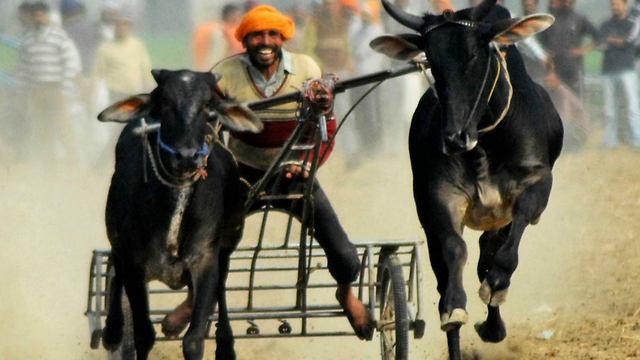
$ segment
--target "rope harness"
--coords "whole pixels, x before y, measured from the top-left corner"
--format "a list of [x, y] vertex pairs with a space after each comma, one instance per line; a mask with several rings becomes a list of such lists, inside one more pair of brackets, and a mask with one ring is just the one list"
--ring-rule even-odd
[[[479, 134], [485, 133], [494, 129], [504, 118], [510, 107], [511, 101], [513, 94], [513, 88], [504, 55], [497, 48], [493, 41], [489, 46], [491, 47], [488, 62], [484, 74], [482, 83], [470, 114], [465, 124], [468, 124], [474, 116], [480, 102], [480, 100], [487, 84], [489, 74], [493, 57], [496, 56], [498, 66], [491, 90], [487, 99], [487, 105], [491, 100], [501, 74], [503, 70], [509, 87], [509, 93], [507, 103], [501, 113], [494, 123], [482, 129], [477, 130]], [[449, 10], [442, 13], [446, 21], [429, 27], [424, 31], [424, 35], [442, 26], [449, 24], [455, 24], [467, 27], [478, 27], [479, 23], [467, 20], [453, 20], [452, 17], [454, 13]], [[435, 85], [431, 80], [427, 73], [427, 66], [423, 63], [418, 63], [438, 102], [439, 98]]]
[[183, 189], [191, 186], [201, 178], [205, 179], [208, 175], [206, 168], [209, 156], [218, 137], [218, 133], [221, 127], [218, 122], [215, 127], [208, 122], [206, 123], [210, 133], [206, 135], [201, 149], [195, 153], [204, 156], [203, 165], [191, 173], [187, 175], [180, 177], [173, 176], [167, 169], [161, 160], [160, 149], [168, 152], [171, 154], [178, 154], [176, 150], [170, 147], [161, 140], [161, 133], [159, 129], [157, 131], [157, 137], [155, 149], [153, 149], [149, 141], [148, 134], [146, 133], [147, 125], [146, 121], [143, 117], [141, 120], [141, 135], [145, 151], [143, 155], [144, 181], [148, 182], [147, 171], [147, 156], [150, 160], [151, 166], [156, 177], [162, 184], [168, 187], [176, 189]]

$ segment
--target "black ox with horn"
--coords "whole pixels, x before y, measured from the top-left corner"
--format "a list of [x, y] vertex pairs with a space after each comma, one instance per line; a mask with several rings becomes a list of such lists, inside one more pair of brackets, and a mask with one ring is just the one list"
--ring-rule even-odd
[[[123, 337], [122, 289], [129, 299], [133, 321], [135, 347], [138, 360], [146, 360], [155, 340], [154, 328], [149, 317], [149, 307], [146, 283], [152, 280], [159, 280], [176, 289], [188, 286], [188, 299], [164, 319], [163, 330], [167, 336], [177, 336], [190, 324], [183, 340], [183, 353], [186, 360], [202, 360], [208, 319], [218, 304], [219, 318], [216, 334], [216, 357], [220, 359], [234, 359], [233, 336], [227, 313], [225, 297], [225, 283], [231, 253], [240, 241], [244, 216], [243, 208], [247, 190], [240, 180], [235, 159], [218, 139], [218, 127], [225, 126], [237, 131], [261, 132], [262, 122], [248, 109], [238, 104], [221, 100], [214, 90], [220, 75], [187, 71], [153, 70], [153, 75], [158, 85], [151, 93], [133, 96], [112, 105], [98, 116], [101, 121], [129, 122], [120, 135], [116, 148], [116, 162], [106, 205], [106, 219], [107, 235], [112, 247], [111, 257], [115, 269], [103, 338], [103, 346], [112, 352], [117, 349]], [[142, 117], [151, 123], [149, 127], [137, 123]]]
[[423, 52], [427, 57], [435, 82], [422, 98], [413, 116], [409, 139], [409, 146], [414, 182], [414, 197], [419, 218], [426, 234], [431, 264], [438, 282], [441, 329], [447, 333], [450, 360], [460, 359], [459, 330], [467, 322], [466, 297], [462, 282], [463, 268], [467, 260], [467, 250], [462, 234], [465, 227], [482, 231], [477, 271], [481, 284], [479, 296], [488, 305], [488, 316], [485, 322], [475, 324], [478, 334], [484, 342], [501, 342], [506, 336], [506, 329], [498, 308], [505, 300], [512, 276], [518, 264], [518, 248], [525, 229], [529, 224], [536, 224], [547, 205], [552, 185], [552, 168], [561, 151], [563, 135], [561, 120], [546, 92], [527, 75], [521, 56], [513, 44], [550, 26], [554, 19], [548, 15], [534, 15], [522, 18], [511, 18], [509, 12], [496, 4], [496, 0], [486, 0], [476, 7], [442, 14], [417, 16], [401, 11], [386, 0], [382, 0], [383, 6], [392, 17], [416, 33], [376, 38], [371, 44], [372, 48], [397, 59], [408, 60]]

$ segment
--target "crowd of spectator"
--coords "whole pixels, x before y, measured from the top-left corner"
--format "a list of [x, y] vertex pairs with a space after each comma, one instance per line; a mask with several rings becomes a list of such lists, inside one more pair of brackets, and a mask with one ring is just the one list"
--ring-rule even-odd
[[[129, 95], [151, 90], [155, 84], [150, 74], [152, 62], [144, 43], [131, 33], [138, 20], [132, 12], [107, 0], [102, 4], [99, 20], [89, 19], [85, 6], [77, 0], [61, 0], [59, 9], [50, 9], [48, 2], [23, 2], [16, 11], [22, 28], [15, 85], [16, 117], [27, 126], [25, 133], [26, 144], [38, 144], [39, 151], [23, 151], [28, 158], [44, 162], [63, 159], [67, 162], [76, 162], [85, 144], [77, 139], [90, 134], [101, 136], [109, 153], [121, 127], [97, 127], [92, 124], [79, 126], [71, 120], [76, 116], [92, 119], [104, 107]], [[540, 12], [550, 13], [557, 19], [550, 28], [534, 37], [518, 44], [529, 72], [536, 81], [545, 86], [565, 123], [567, 151], [579, 151], [589, 137], [590, 121], [584, 103], [584, 56], [592, 51], [601, 51], [603, 55], [601, 74], [604, 126], [603, 147], [614, 148], [623, 140], [631, 147], [640, 148], [640, 99], [636, 61], [639, 52], [640, 6], [634, 7], [625, 0], [610, 0], [612, 16], [598, 27], [575, 9], [575, 0], [550, 0], [547, 9], [539, 9], [538, 0], [521, 0], [519, 8], [525, 16]], [[296, 27], [295, 36], [285, 46], [287, 50], [307, 54], [317, 61], [324, 73], [343, 78], [367, 74], [401, 64], [372, 51], [367, 44], [377, 36], [407, 32], [402, 26], [386, 15], [378, 0], [318, 0], [309, 4], [297, 3], [284, 11], [293, 19]], [[369, 86], [355, 89], [336, 97], [335, 110], [339, 118], [347, 114], [354, 104], [358, 103], [338, 138], [351, 168], [365, 160], [385, 153], [396, 154], [404, 149], [412, 112], [428, 84], [420, 74], [412, 74], [387, 81], [368, 95]], [[191, 69], [208, 72], [220, 60], [245, 51], [235, 38], [234, 32], [244, 13], [260, 3], [255, 1], [232, 2], [216, 8], [205, 21], [194, 27], [191, 43]], [[437, 13], [455, 9], [449, 0], [430, 0], [431, 11]], [[420, 13], [423, 9], [412, 9], [410, 0], [394, 0], [395, 5], [411, 13]], [[500, 0], [499, 4], [508, 8], [517, 4]], [[52, 17], [52, 10], [60, 14], [59, 21]], [[624, 124], [617, 119], [624, 115], [627, 120]], [[469, 0], [470, 7], [478, 0]]]

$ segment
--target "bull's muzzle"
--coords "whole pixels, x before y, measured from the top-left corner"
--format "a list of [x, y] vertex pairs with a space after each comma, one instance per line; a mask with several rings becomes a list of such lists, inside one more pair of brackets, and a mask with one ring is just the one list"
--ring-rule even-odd
[[443, 152], [448, 155], [452, 155], [461, 153], [469, 151], [473, 149], [477, 144], [477, 139], [473, 138], [465, 131], [463, 131], [450, 135], [444, 135], [443, 140]]
[[204, 167], [208, 152], [195, 148], [180, 148], [171, 152], [165, 151], [162, 153], [167, 165], [167, 169], [171, 174], [171, 175], [177, 178], [184, 178], [193, 175], [198, 170]]

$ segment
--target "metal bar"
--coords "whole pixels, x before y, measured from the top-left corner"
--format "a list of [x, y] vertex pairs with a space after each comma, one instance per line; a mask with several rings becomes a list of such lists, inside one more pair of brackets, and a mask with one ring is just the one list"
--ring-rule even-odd
[[252, 308], [253, 304], [253, 289], [255, 281], [255, 268], [256, 270], [258, 256], [263, 244], [264, 236], [266, 228], [266, 224], [269, 212], [268, 209], [264, 211], [260, 230], [258, 243], [256, 247], [252, 258], [248, 292], [247, 308]]
[[416, 268], [416, 291], [417, 295], [416, 308], [417, 306], [416, 320], [423, 320], [422, 311], [423, 307], [422, 306], [422, 301], [424, 301], [424, 297], [422, 285], [423, 279], [423, 275], [421, 267], [422, 262], [421, 258], [422, 256], [420, 251], [420, 247], [416, 246], [414, 247], [416, 262], [418, 265]]
[[[294, 254], [282, 253], [278, 254], [278, 253], [273, 254], [263, 254], [259, 257], [262, 259], [282, 259], [295, 258], [298, 256]], [[232, 256], [231, 260], [245, 260], [252, 259], [252, 255], [235, 255], [237, 256]], [[292, 251], [299, 250], [299, 248], [280, 248], [280, 250], [285, 250], [289, 252]], [[410, 250], [396, 253], [396, 254], [403, 255], [407, 255], [411, 254]], [[361, 256], [365, 253], [362, 251], [358, 251], [358, 256]], [[326, 257], [326, 254], [318, 254], [317, 258], [318, 257]], [[374, 252], [374, 255], [378, 255], [380, 252]], [[264, 253], [266, 249], [261, 249], [261, 252]], [[313, 249], [318, 250], [319, 248], [314, 246]]]
[[[286, 318], [301, 318], [301, 312], [293, 306], [272, 306], [270, 307], [256, 307], [252, 310], [242, 307], [232, 307], [228, 308], [229, 314], [235, 314], [234, 320], [254, 319], [271, 319]], [[329, 312], [343, 315], [342, 310], [337, 303], [333, 304], [313, 305], [308, 305], [308, 314], [319, 314]], [[167, 308], [165, 309], [150, 309], [150, 316], [163, 316], [175, 310], [171, 308]], [[213, 315], [208, 318], [213, 321], [218, 319], [218, 315]], [[241, 317], [237, 314], [246, 314], [247, 318]], [[267, 313], [271, 313], [275, 315], [267, 315]]]
[[415, 63], [412, 62], [399, 67], [380, 71], [373, 73], [355, 77], [341, 81], [336, 82], [334, 92], [337, 93], [343, 92], [349, 89], [374, 83], [415, 72], [420, 71], [420, 67]]
[[[317, 310], [304, 313], [300, 311], [281, 309], [268, 309], [268, 311], [254, 312], [242, 311], [242, 310], [235, 312], [229, 311], [229, 317], [230, 321], [255, 320], [269, 320], [292, 319], [306, 319], [304, 318], [315, 319], [345, 317], [343, 310], [339, 308], [330, 309], [326, 308], [321, 308]], [[149, 312], [151, 316], [158, 316], [157, 320], [152, 318], [152, 322], [162, 322], [164, 316], [172, 311], [171, 309], [163, 309]], [[208, 320], [211, 321], [218, 321], [218, 315], [214, 316], [210, 316]]]
[[252, 204], [258, 199], [265, 188], [269, 179], [277, 172], [280, 163], [288, 157], [291, 152], [291, 146], [298, 143], [302, 136], [306, 133], [309, 122], [305, 120], [299, 123], [296, 127], [293, 133], [283, 146], [282, 149], [275, 160], [271, 164], [262, 177], [256, 184], [252, 190], [245, 204], [246, 213], [250, 209]]
[[412, 251], [411, 260], [410, 259], [409, 269], [408, 290], [408, 300], [410, 301], [414, 301], [416, 296], [415, 291], [415, 274], [416, 268], [415, 270], [416, 265], [415, 258], [415, 248], [414, 246], [414, 251]]
[[[369, 259], [368, 258], [369, 268], [369, 293], [370, 305], [369, 309], [371, 318], [375, 319], [376, 302], [375, 295], [375, 286], [381, 286], [377, 281], [377, 275], [376, 277], [376, 281], [373, 280], [373, 271], [374, 267], [373, 262], [373, 253], [372, 251], [368, 251], [368, 255]], [[372, 248], [368, 247], [369, 250]]]
[[[286, 271], [297, 271], [298, 269], [299, 268], [293, 266], [289, 266], [287, 267], [266, 267], [256, 268], [255, 271], [258, 272], [272, 272], [279, 271], [277, 272]], [[247, 272], [251, 269], [247, 267], [243, 268], [238, 268], [230, 269], [230, 273], [238, 273]], [[314, 269], [317, 270], [325, 270], [329, 268], [326, 266], [315, 266]]]
[[[386, 242], [378, 241], [363, 241], [353, 242], [357, 249], [364, 249], [368, 246], [370, 246], [378, 248], [384, 246], [411, 247], [422, 244], [423, 240], [413, 240], [410, 239], [406, 240], [391, 240]], [[286, 250], [299, 250], [299, 244], [293, 243], [286, 249], [282, 247], [282, 245], [265, 245], [260, 249], [263, 251]], [[236, 253], [246, 251], [254, 251], [256, 247], [252, 246], [250, 247], [239, 247], [233, 252]], [[394, 253], [399, 254], [411, 254], [412, 248], [407, 249], [399, 249]], [[321, 249], [321, 245], [314, 245], [313, 249]], [[376, 249], [374, 254], [379, 254], [380, 249]]]
[[292, 146], [292, 150], [300, 151], [303, 150], [313, 150], [315, 146], [316, 145], [307, 144], [305, 145], [294, 145]]
[[[417, 72], [421, 70], [417, 63], [412, 62], [399, 67], [380, 71], [365, 75], [355, 77], [341, 81], [334, 82], [334, 93], [340, 93], [352, 88], [366, 85], [415, 72]], [[262, 110], [274, 106], [301, 101], [301, 91], [291, 93], [243, 104], [252, 110]]]
[[364, 285], [364, 281], [366, 274], [365, 269], [368, 269], [367, 265], [368, 263], [368, 257], [367, 255], [370, 249], [367, 247], [364, 252], [361, 263], [360, 268], [360, 278], [358, 282], [358, 298], [362, 303], [363, 301]]
[[96, 278], [95, 273], [95, 252], [94, 250], [94, 254], [92, 257], [90, 268], [89, 286], [88, 287], [89, 291], [87, 305], [87, 310], [86, 312], [87, 314], [92, 312], [92, 298], [95, 293], [93, 285]]
[[[306, 334], [298, 333], [282, 334], [278, 333], [264, 334], [249, 335], [245, 334], [234, 334], [234, 339], [259, 339], [282, 338], [291, 338], [324, 337], [352, 336], [356, 334], [352, 332], [311, 332]], [[180, 340], [180, 338], [157, 337], [155, 341], [171, 341]], [[208, 335], [204, 337], [207, 340], [214, 340], [216, 336], [212, 335]]]
[[[103, 278], [101, 277], [97, 277], [95, 278], [96, 282], [95, 284], [96, 296], [95, 295], [96, 308], [97, 310], [101, 310], [103, 309], [102, 302], [103, 296], [102, 285], [102, 281], [99, 281]], [[96, 263], [96, 274], [102, 274], [103, 257], [98, 255]], [[105, 289], [106, 292], [109, 289]]]
[[[307, 254], [307, 241], [312, 241], [312, 235], [314, 227], [312, 195], [315, 184], [316, 177], [319, 166], [319, 160], [321, 145], [321, 135], [316, 127], [314, 134], [315, 139], [313, 157], [309, 173], [309, 177], [305, 183], [303, 209], [301, 219], [301, 225], [300, 245], [301, 243], [299, 265], [301, 270], [299, 274], [297, 285], [302, 285], [298, 290], [298, 296], [297, 305], [302, 305], [302, 312], [306, 314], [307, 308], [307, 290], [309, 287], [310, 266], [313, 247], [311, 243]], [[302, 319], [302, 334], [307, 333], [307, 323], [306, 317]], [[308, 262], [305, 271], [305, 264]]]
[[283, 245], [285, 248], [289, 247], [289, 241], [290, 243], [292, 229], [294, 216], [292, 213], [289, 213], [289, 214], [286, 231], [285, 236], [285, 240]]
[[144, 136], [144, 135], [157, 132], [160, 128], [161, 124], [159, 123], [153, 123], [155, 124], [150, 124], [146, 126], [141, 126], [133, 129], [133, 133], [138, 136]]

